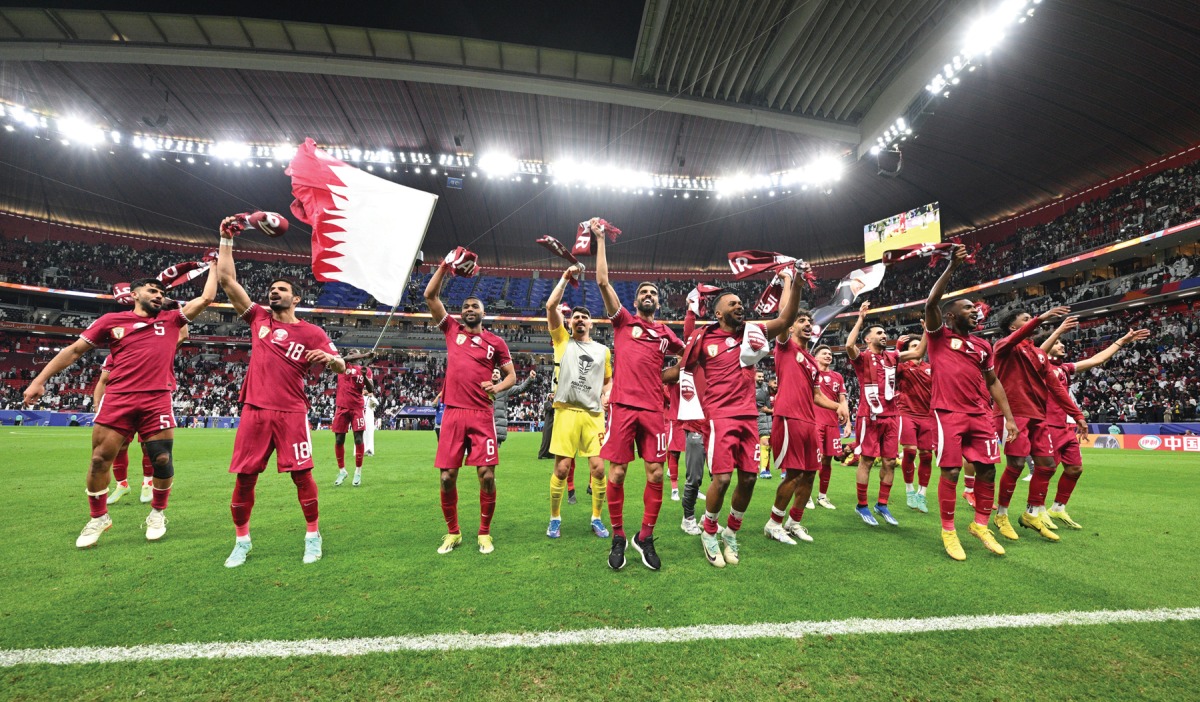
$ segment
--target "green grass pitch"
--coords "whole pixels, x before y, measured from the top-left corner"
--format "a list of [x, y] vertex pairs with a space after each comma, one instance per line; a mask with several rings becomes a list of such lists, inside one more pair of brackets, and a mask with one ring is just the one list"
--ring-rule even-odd
[[[378, 432], [376, 457], [366, 459], [363, 487], [336, 487], [331, 433], [315, 433], [325, 559], [314, 565], [301, 565], [304, 524], [290, 479], [270, 471], [260, 479], [252, 522], [254, 549], [245, 567], [228, 571], [222, 565], [234, 542], [230, 514], [232, 431], [179, 430], [167, 537], [147, 543], [141, 526], [148, 510], [133, 493], [110, 510], [115, 524], [94, 549], [77, 551], [72, 544], [87, 518], [83, 479], [89, 448], [88, 429], [2, 428], [0, 440], [5, 462], [0, 649], [533, 631], [963, 615], [1200, 606], [1196, 536], [1188, 518], [1195, 499], [1196, 456], [1158, 452], [1089, 451], [1070, 513], [1085, 526], [1051, 545], [1026, 529], [1004, 558], [992, 557], [965, 533], [971, 510], [959, 500], [959, 529], [969, 561], [955, 564], [942, 553], [937, 516], [904, 509], [902, 485], [892, 493], [900, 528], [866, 528], [854, 514], [853, 469], [836, 466], [830, 494], [838, 510], [808, 510], [805, 520], [816, 542], [788, 548], [760, 536], [777, 481], [760, 481], [742, 532], [742, 564], [719, 571], [706, 564], [697, 540], [679, 531], [680, 504], [665, 500], [657, 531], [664, 569], [653, 573], [633, 559], [622, 573], [606, 568], [608, 543], [591, 536], [585, 469], [578, 474], [579, 505], [564, 505], [563, 538], [547, 540], [549, 461], [534, 460], [539, 436], [515, 433], [501, 449], [494, 555], [479, 555], [472, 539], [478, 519], [477, 481], [467, 470], [458, 484], [465, 545], [446, 557], [434, 553], [445, 527], [439, 508], [432, 432]], [[28, 665], [0, 669], [0, 699], [598, 699], [779, 699], [804, 697], [934, 699], [1193, 699], [1200, 686], [1200, 622], [1179, 622], [968, 632], [871, 635], [372, 655], [60, 666]], [[642, 475], [630, 470], [625, 517], [631, 527], [640, 520]], [[1013, 505], [1023, 504], [1027, 483], [1021, 482]]]

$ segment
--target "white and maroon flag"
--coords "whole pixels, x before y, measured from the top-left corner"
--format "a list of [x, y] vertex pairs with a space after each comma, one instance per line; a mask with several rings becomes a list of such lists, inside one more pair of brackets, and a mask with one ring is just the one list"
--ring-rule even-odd
[[292, 177], [292, 191], [295, 198], [291, 208], [296, 217], [312, 227], [312, 265], [315, 278], [321, 282], [340, 281], [364, 290], [381, 303], [395, 306], [399, 303], [416, 260], [437, 202], [437, 196], [380, 178], [337, 160], [321, 150], [310, 137], [301, 145], [285, 173]]

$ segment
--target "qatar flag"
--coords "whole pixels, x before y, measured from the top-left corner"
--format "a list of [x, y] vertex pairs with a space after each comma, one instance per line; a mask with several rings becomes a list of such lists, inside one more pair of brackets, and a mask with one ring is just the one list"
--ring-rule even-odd
[[395, 306], [399, 304], [431, 219], [438, 196], [382, 179], [338, 160], [321, 150], [310, 137], [301, 145], [285, 173], [292, 177], [292, 191], [295, 199], [290, 208], [296, 217], [312, 227], [312, 265], [315, 278], [321, 282], [340, 281], [364, 290], [381, 303]]

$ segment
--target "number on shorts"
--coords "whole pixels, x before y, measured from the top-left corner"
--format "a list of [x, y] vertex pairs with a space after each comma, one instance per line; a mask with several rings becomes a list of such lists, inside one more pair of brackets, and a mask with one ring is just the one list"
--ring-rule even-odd
[[666, 452], [668, 448], [668, 435], [665, 433], [656, 434], [657, 452], [661, 454]]
[[288, 348], [284, 355], [291, 360], [299, 360], [303, 357], [305, 350], [305, 345], [294, 342], [289, 342]]
[[492, 457], [496, 455], [496, 445], [494, 439], [487, 439], [485, 442], [485, 449], [487, 457]]
[[988, 452], [989, 457], [999, 456], [999, 439], [993, 439], [991, 440], [985, 440], [985, 444]]
[[295, 458], [298, 460], [305, 460], [311, 458], [312, 453], [310, 442], [306, 441], [304, 442], [300, 442], [292, 445]]
[[171, 428], [173, 425], [173, 416], [169, 414], [165, 415], [159, 415], [160, 428], [163, 429]]

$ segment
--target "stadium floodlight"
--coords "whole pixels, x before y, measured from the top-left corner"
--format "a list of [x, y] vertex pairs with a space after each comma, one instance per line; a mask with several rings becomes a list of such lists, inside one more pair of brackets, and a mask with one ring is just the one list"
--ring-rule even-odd
[[212, 155], [222, 160], [230, 160], [237, 161], [250, 158], [252, 154], [252, 149], [248, 144], [239, 142], [218, 142], [213, 146], [211, 151]]
[[293, 144], [282, 143], [273, 147], [271, 152], [274, 159], [281, 161], [289, 161], [296, 154], [296, 148]]
[[506, 154], [498, 153], [492, 153], [485, 155], [479, 159], [479, 168], [489, 175], [502, 176], [506, 176], [517, 172], [519, 164], [516, 159]]

